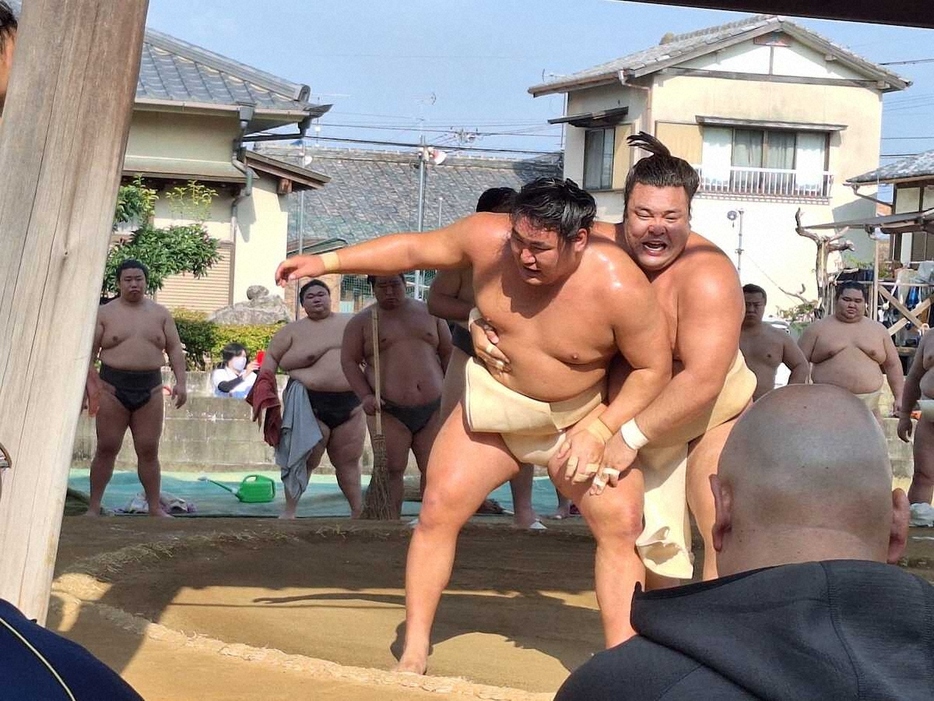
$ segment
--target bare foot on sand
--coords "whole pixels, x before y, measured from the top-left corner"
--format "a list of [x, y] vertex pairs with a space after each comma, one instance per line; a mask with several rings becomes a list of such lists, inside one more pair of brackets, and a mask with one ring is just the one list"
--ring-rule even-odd
[[407, 674], [425, 675], [427, 672], [427, 655], [423, 656], [419, 655], [411, 655], [407, 653], [403, 653], [403, 655], [392, 671]]
[[279, 520], [293, 520], [296, 518], [296, 514], [295, 510], [286, 510], [281, 513], [278, 517]]
[[155, 518], [173, 518], [173, 516], [161, 508], [155, 511], [151, 510], [147, 511], [149, 516]]

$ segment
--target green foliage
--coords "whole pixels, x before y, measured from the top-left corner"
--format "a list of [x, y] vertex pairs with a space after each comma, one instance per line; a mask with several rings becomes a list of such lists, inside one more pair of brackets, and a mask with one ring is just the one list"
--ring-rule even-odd
[[118, 224], [135, 222], [141, 224], [147, 223], [153, 214], [155, 203], [158, 198], [156, 191], [145, 186], [141, 178], [137, 176], [130, 184], [119, 188], [115, 213], [114, 224], [115, 229]]
[[820, 306], [819, 301], [813, 301], [803, 302], [795, 306], [784, 309], [778, 309], [778, 315], [787, 322], [794, 330], [799, 331], [814, 321], [819, 318]]
[[221, 351], [228, 343], [237, 342], [246, 347], [250, 357], [255, 359], [257, 352], [266, 348], [274, 334], [281, 328], [283, 324], [251, 325], [219, 325], [207, 320], [207, 314], [184, 309], [174, 309], [172, 314], [186, 350], [186, 365], [189, 370], [206, 370], [220, 362], [222, 358]]
[[189, 181], [185, 186], [177, 186], [166, 191], [165, 196], [169, 203], [169, 208], [172, 214], [176, 218], [192, 220], [198, 222], [202, 222], [208, 219], [212, 202], [217, 195], [215, 190], [196, 181]]
[[284, 324], [251, 325], [215, 325], [215, 340], [211, 354], [214, 362], [221, 362], [221, 350], [226, 344], [234, 342], [239, 343], [246, 347], [249, 356], [254, 359], [258, 351], [267, 348], [272, 337]]
[[207, 321], [205, 313], [181, 309], [172, 310], [173, 317], [186, 353], [186, 367], [190, 370], [205, 370], [210, 360], [212, 350], [216, 343], [216, 326], [213, 322]]
[[160, 229], [146, 224], [128, 238], [122, 239], [112, 246], [107, 257], [103, 287], [104, 294], [115, 295], [119, 290], [115, 271], [123, 260], [132, 258], [142, 261], [149, 268], [148, 292], [152, 293], [162, 288], [166, 277], [185, 272], [191, 273], [196, 277], [202, 277], [220, 258], [217, 240], [209, 236], [202, 225], [176, 226]]
[[155, 190], [144, 185], [138, 176], [133, 182], [119, 188], [114, 227], [122, 223], [137, 223], [138, 229], [112, 246], [108, 254], [102, 290], [104, 296], [115, 296], [119, 290], [115, 269], [126, 259], [138, 259], [149, 268], [148, 292], [152, 293], [162, 288], [166, 277], [185, 272], [201, 278], [220, 257], [217, 240], [209, 236], [203, 224], [209, 215], [211, 204], [217, 193], [212, 189], [194, 181], [168, 190], [166, 195], [174, 216], [195, 220], [195, 224], [173, 225], [163, 229], [154, 227], [151, 222], [157, 195]]

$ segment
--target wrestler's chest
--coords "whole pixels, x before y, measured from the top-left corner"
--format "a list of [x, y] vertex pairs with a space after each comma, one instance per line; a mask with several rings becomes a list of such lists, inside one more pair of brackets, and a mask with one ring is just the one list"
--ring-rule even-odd
[[[413, 319], [392, 319], [380, 318], [378, 332], [380, 350], [388, 349], [400, 343], [408, 343], [414, 341], [419, 341], [436, 348], [440, 343], [437, 324], [434, 318], [425, 316], [425, 318]], [[365, 344], [368, 351], [373, 349], [373, 334], [372, 329], [367, 329], [365, 333]]]

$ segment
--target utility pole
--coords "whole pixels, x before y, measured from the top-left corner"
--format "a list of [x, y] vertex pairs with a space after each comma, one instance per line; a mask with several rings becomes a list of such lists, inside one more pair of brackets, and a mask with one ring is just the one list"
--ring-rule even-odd
[[736, 259], [736, 266], [738, 275], [741, 277], [741, 262], [743, 250], [743, 224], [744, 210], [742, 209], [728, 211], [727, 215], [728, 219], [735, 224], [735, 220], [739, 219], [739, 227], [737, 247], [735, 250], [737, 256]]

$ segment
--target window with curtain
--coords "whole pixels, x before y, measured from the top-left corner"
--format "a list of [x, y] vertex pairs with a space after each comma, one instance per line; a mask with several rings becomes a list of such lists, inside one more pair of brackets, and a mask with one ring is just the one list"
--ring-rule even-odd
[[585, 133], [584, 154], [584, 188], [588, 190], [606, 190], [612, 188], [613, 161], [615, 142], [615, 128], [588, 129]]

